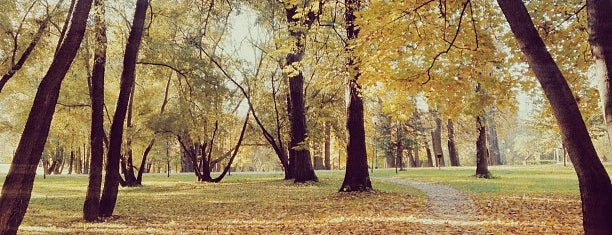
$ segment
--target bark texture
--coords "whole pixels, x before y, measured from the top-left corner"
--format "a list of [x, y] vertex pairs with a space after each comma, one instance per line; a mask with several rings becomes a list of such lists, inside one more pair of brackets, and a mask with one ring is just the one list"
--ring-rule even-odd
[[[363, 101], [360, 94], [361, 90], [358, 80], [360, 76], [358, 58], [354, 55], [350, 46], [346, 46], [346, 50], [349, 57], [347, 61], [347, 66], [349, 70], [349, 78], [348, 87], [349, 97], [347, 113], [347, 124], [346, 124], [348, 135], [346, 168], [344, 180], [339, 192], [364, 191], [368, 191], [372, 190], [372, 186], [368, 171], [367, 157], [365, 137], [364, 118], [363, 112], [364, 108]], [[346, 8], [344, 18], [345, 18], [347, 35], [350, 42], [358, 37], [359, 29], [355, 24], [355, 12], [361, 9], [361, 0], [345, 0], [345, 6]]]
[[121, 177], [119, 173], [119, 165], [121, 157], [121, 147], [123, 139], [123, 133], [126, 116], [131, 90], [135, 82], [135, 72], [138, 53], [142, 37], [148, 4], [148, 0], [137, 0], [134, 18], [131, 28], [124, 56], [119, 96], [111, 127], [110, 140], [107, 158], [105, 181], [100, 204], [100, 216], [105, 217], [109, 217], [113, 214], [117, 200], [118, 188]]
[[608, 138], [612, 140], [612, 54], [612, 2], [608, 0], [587, 0], [587, 8], [589, 31], [589, 41], [593, 58], [595, 63], [596, 77], [599, 82], [599, 88], [601, 103], [603, 108]]
[[[575, 169], [578, 179], [582, 203], [583, 219], [583, 226], [586, 234], [612, 234], [612, 224], [610, 220], [612, 216], [612, 186], [608, 175], [597, 155], [573, 94], [568, 85], [566, 80], [544, 44], [535, 27], [525, 6], [521, 0], [497, 0], [527, 61], [539, 81], [550, 104], [560, 129], [562, 138]], [[600, 14], [609, 14], [609, 8], [593, 9], [600, 6], [589, 5], [599, 3], [609, 7], [610, 1], [589, 1], [587, 4], [591, 10], [601, 10]]]
[[83, 220], [92, 222], [98, 219], [99, 215], [99, 207], [101, 190], [104, 146], [103, 147], [104, 129], [104, 84], [106, 57], [107, 40], [106, 35], [104, 0], [95, 0], [94, 4], [95, 20], [94, 32], [95, 36], [94, 55], [94, 62], [92, 72], [90, 94], [91, 104], [92, 108], [91, 117], [92, 118], [90, 135], [91, 157], [89, 164], [89, 181], [85, 200], [83, 208]]
[[46, 74], [41, 81], [23, 132], [4, 183], [0, 200], [0, 234], [6, 235], [15, 234], [23, 219], [29, 203], [37, 166], [40, 161], [58, 99], [61, 84], [76, 55], [82, 41], [86, 26], [81, 22], [86, 22], [93, 0], [79, 0], [76, 5], [71, 18], [70, 28], [64, 41], [59, 48]]
[[311, 154], [307, 142], [307, 128], [305, 103], [304, 94], [304, 78], [301, 65], [305, 50], [306, 33], [314, 21], [314, 13], [310, 11], [306, 12], [306, 16], [300, 16], [298, 10], [298, 5], [285, 6], [286, 17], [289, 24], [289, 33], [293, 40], [293, 50], [287, 55], [286, 59], [285, 70], [289, 71], [287, 75], [289, 82], [290, 103], [291, 111], [290, 119], [291, 127], [291, 135], [290, 146], [294, 159], [292, 165], [294, 172], [294, 179], [296, 183], [318, 180], [313, 168], [311, 158]]

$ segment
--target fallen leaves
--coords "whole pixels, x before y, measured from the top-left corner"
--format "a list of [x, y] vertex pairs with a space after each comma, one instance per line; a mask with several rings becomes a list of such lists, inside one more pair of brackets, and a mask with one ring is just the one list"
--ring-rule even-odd
[[[39, 198], [32, 201], [20, 233], [31, 234], [66, 233], [73, 234], [200, 234], [204, 233], [225, 234], [338, 234], [342, 233], [359, 234], [526, 234], [530, 233], [577, 234], [582, 232], [579, 200], [573, 196], [546, 195], [514, 196], [471, 196], [475, 202], [476, 215], [464, 218], [442, 218], [431, 213], [426, 204], [426, 195], [418, 193], [414, 189], [386, 182], [374, 181], [375, 188], [394, 188], [390, 191], [378, 191], [366, 193], [337, 193], [341, 180], [340, 174], [320, 174], [320, 183], [296, 185], [292, 182], [268, 177], [230, 176], [227, 182], [219, 184], [193, 182], [193, 176], [175, 176], [167, 180], [161, 177], [150, 178], [144, 187], [120, 190], [116, 215], [100, 223], [85, 223], [80, 220], [83, 195], [75, 195], [74, 191], [86, 187], [86, 182], [82, 180], [68, 191], [46, 192], [47, 199]], [[72, 179], [67, 177], [61, 181], [45, 181], [46, 188]], [[40, 193], [45, 187], [34, 187]], [[73, 193], [71, 198], [66, 193]]]

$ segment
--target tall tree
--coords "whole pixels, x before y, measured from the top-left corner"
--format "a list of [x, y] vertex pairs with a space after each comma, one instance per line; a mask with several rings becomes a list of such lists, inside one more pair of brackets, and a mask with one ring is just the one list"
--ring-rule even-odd
[[609, 140], [612, 140], [612, 18], [610, 14], [612, 11], [612, 2], [604, 0], [587, 0], [587, 8], [589, 31], [589, 41], [593, 58], [595, 63], [596, 77], [599, 83], [600, 97], [604, 114], [607, 132]]
[[76, 4], [72, 14], [69, 29], [46, 74], [40, 84], [18, 146], [13, 158], [12, 163], [4, 183], [0, 200], [0, 234], [16, 234], [26, 212], [30, 198], [37, 167], [39, 163], [47, 138], [60, 91], [61, 84], [76, 55], [82, 41], [86, 26], [86, 22], [93, 0], [79, 0]]
[[85, 201], [83, 207], [83, 218], [87, 221], [94, 221], [98, 219], [102, 178], [103, 158], [104, 145], [103, 147], [104, 131], [104, 82], [106, 58], [106, 51], [107, 45], [104, 0], [95, 0], [94, 3], [94, 31], [95, 37], [93, 70], [90, 81], [91, 117], [90, 145], [91, 149], [91, 156], [89, 164], [89, 182]]
[[[508, 22], [522, 52], [541, 85], [545, 95], [551, 106], [559, 127], [564, 144], [573, 163], [578, 179], [582, 203], [583, 221], [584, 230], [586, 234], [608, 234], [612, 232], [612, 224], [609, 220], [612, 216], [612, 187], [609, 176], [599, 159], [593, 145], [574, 96], [564, 76], [548, 51], [533, 22], [522, 0], [497, 0], [499, 5]], [[610, 12], [603, 8], [602, 12]]]
[[120, 177], [119, 172], [119, 161], [121, 157], [121, 151], [123, 136], [124, 125], [131, 91], [135, 81], [135, 75], [136, 63], [144, 29], [144, 25], [146, 17], [146, 12], [149, 4], [148, 0], [137, 0], [136, 5], [135, 12], [131, 28], [124, 55], [119, 95], [111, 127], [110, 134], [109, 147], [107, 156], [106, 171], [104, 186], [100, 203], [100, 216], [104, 217], [108, 217], [112, 215], [115, 208], [117, 197]]
[[346, 50], [348, 57], [346, 61], [349, 75], [348, 82], [348, 88], [349, 96], [347, 112], [347, 121], [346, 125], [348, 133], [347, 156], [345, 177], [339, 192], [364, 191], [368, 191], [372, 190], [372, 186], [368, 171], [364, 121], [364, 107], [361, 92], [361, 88], [358, 82], [360, 75], [359, 60], [351, 45], [358, 38], [359, 32], [359, 28], [356, 24], [355, 20], [357, 11], [361, 10], [362, 6], [361, 0], [345, 0], [345, 12], [344, 16], [346, 33], [347, 33], [348, 43], [346, 46]]
[[286, 18], [289, 25], [289, 33], [292, 39], [292, 50], [287, 54], [285, 62], [284, 70], [289, 81], [290, 104], [291, 110], [290, 118], [291, 128], [291, 135], [290, 148], [294, 155], [294, 162], [290, 164], [294, 171], [294, 178], [295, 182], [317, 181], [311, 160], [311, 155], [307, 142], [306, 113], [304, 95], [304, 81], [302, 60], [304, 56], [306, 36], [308, 31], [316, 19], [317, 15], [310, 7], [301, 7], [296, 3], [284, 3]]

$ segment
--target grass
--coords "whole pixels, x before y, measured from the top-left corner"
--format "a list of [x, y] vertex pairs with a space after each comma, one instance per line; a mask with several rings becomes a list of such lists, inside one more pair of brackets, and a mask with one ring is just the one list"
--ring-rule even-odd
[[449, 185], [461, 190], [477, 195], [485, 196], [500, 195], [509, 195], [518, 196], [529, 195], [558, 194], [570, 196], [578, 195], [578, 182], [574, 168], [557, 165], [545, 165], [541, 166], [492, 166], [488, 168], [495, 178], [491, 179], [482, 179], [474, 177], [475, 171], [475, 167], [432, 168], [409, 169], [405, 171], [401, 171], [396, 174], [394, 170], [387, 170], [375, 172], [374, 176], [389, 177], [395, 177], [427, 182], [438, 183]]
[[[289, 181], [282, 180], [281, 173], [233, 174], [219, 184], [194, 182], [195, 178], [192, 174], [173, 175], [169, 178], [164, 175], [145, 175], [143, 187], [121, 188], [114, 216], [100, 223], [84, 223], [81, 219], [81, 210], [87, 184], [87, 176], [49, 176], [45, 179], [37, 177], [29, 208], [19, 234], [199, 234], [205, 232], [228, 234], [240, 234], [313, 233], [320, 234], [353, 233], [357, 234], [372, 233], [454, 234], [471, 233], [561, 233], [570, 234], [581, 233], [580, 203], [575, 172], [569, 167], [552, 165], [533, 167], [490, 167], [491, 172], [497, 178], [488, 180], [473, 177], [474, 169], [469, 167], [434, 169], [409, 169], [396, 174], [393, 169], [375, 170], [371, 175], [376, 192], [364, 194], [337, 194], [344, 175], [343, 171], [325, 171], [317, 172], [320, 182], [296, 185]], [[449, 185], [467, 193], [473, 200], [478, 212], [477, 221], [502, 221], [503, 227], [496, 222], [493, 226], [470, 224], [459, 225], [432, 223], [435, 219], [426, 205], [426, 195], [415, 189], [397, 184], [382, 182], [379, 177], [395, 177]]]

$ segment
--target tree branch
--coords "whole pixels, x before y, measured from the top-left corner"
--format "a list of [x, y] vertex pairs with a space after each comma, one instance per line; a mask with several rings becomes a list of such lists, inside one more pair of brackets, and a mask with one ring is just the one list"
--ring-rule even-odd
[[454, 44], [460, 33], [462, 22], [463, 17], [466, 9], [471, 0], [467, 0], [463, 5], [463, 6], [459, 19], [458, 25], [454, 36], [446, 50], [440, 52], [434, 56], [434, 57], [431, 64], [430, 65], [427, 70], [427, 75], [428, 79], [420, 85], [424, 85], [428, 83], [431, 79], [431, 71], [433, 68], [436, 62], [441, 55], [446, 54], [450, 51]]

